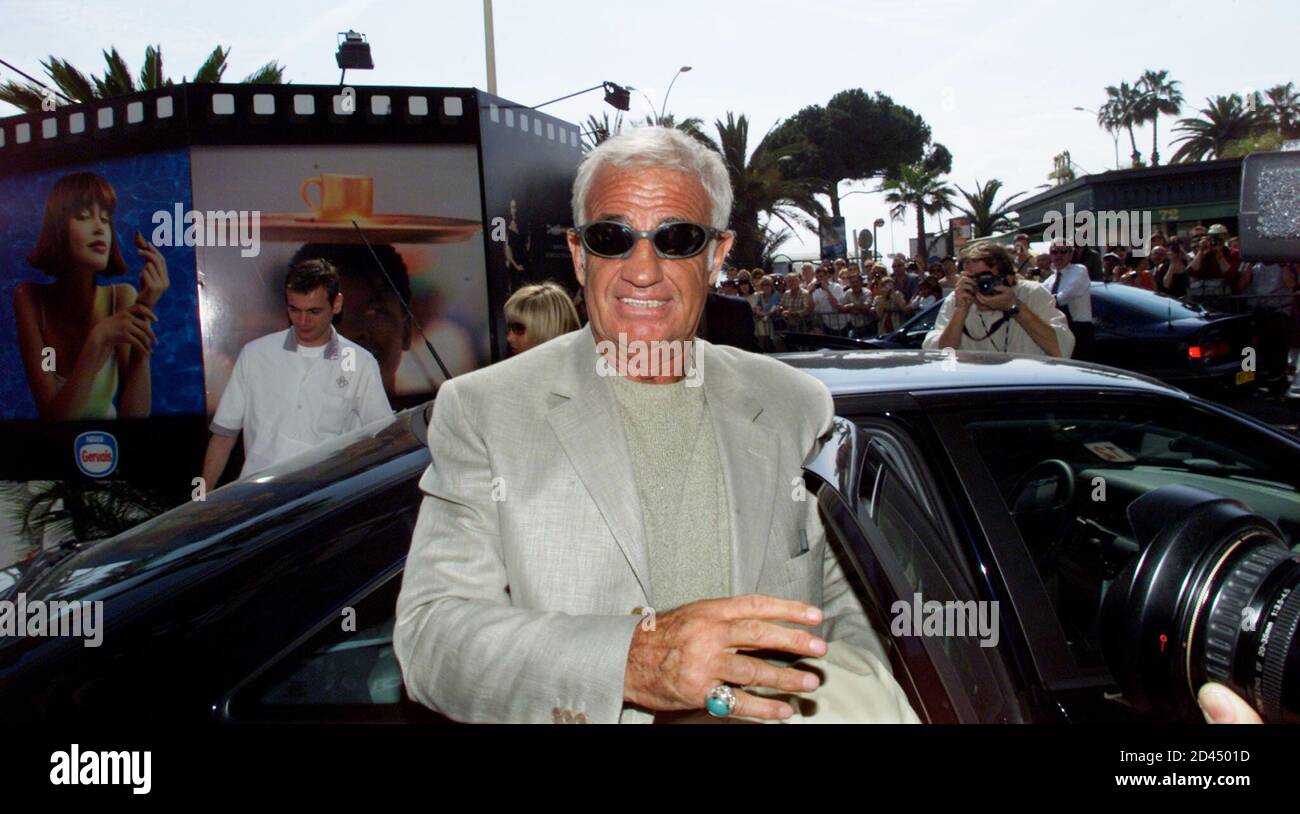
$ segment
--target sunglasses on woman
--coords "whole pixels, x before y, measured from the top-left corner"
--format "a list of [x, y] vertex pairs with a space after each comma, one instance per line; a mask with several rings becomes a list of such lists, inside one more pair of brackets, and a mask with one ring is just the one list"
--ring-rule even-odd
[[704, 250], [710, 241], [722, 237], [724, 233], [717, 229], [686, 221], [665, 223], [651, 230], [634, 230], [629, 225], [614, 221], [595, 221], [573, 229], [588, 252], [603, 258], [622, 259], [629, 257], [639, 239], [649, 239], [657, 256], [664, 259], [686, 259], [697, 255]]

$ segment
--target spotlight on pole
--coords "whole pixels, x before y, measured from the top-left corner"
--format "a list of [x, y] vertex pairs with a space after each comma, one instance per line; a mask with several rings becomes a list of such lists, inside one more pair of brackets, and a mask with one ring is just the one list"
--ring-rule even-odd
[[537, 109], [570, 98], [597, 90], [604, 89], [606, 102], [617, 109], [623, 111], [628, 111], [630, 107], [630, 89], [613, 82], [606, 81], [601, 84], [535, 105], [530, 109]]
[[340, 83], [342, 85], [347, 69], [373, 69], [374, 65], [371, 53], [370, 45], [363, 34], [351, 30], [337, 33], [340, 38], [336, 54], [336, 64], [342, 70]]
[[604, 82], [605, 96], [605, 101], [616, 109], [626, 112], [630, 110], [630, 93], [629, 89], [612, 82]]

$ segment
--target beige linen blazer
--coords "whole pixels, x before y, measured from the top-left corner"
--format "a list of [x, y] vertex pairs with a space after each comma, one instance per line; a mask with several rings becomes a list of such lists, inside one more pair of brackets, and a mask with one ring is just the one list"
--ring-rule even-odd
[[[432, 461], [418, 484], [424, 493], [398, 599], [394, 646], [411, 697], [453, 719], [470, 722], [650, 722], [652, 713], [623, 703], [624, 675], [631, 635], [654, 606], [642, 512], [616, 401], [588, 325], [514, 357], [446, 381], [435, 400], [427, 438]], [[833, 403], [827, 387], [814, 377], [769, 357], [697, 339], [695, 381], [703, 387], [720, 453], [730, 513], [732, 594], [763, 593], [822, 606], [827, 617], [816, 633], [863, 648], [890, 663], [827, 544], [813, 495], [804, 493], [800, 465], [832, 425]]]

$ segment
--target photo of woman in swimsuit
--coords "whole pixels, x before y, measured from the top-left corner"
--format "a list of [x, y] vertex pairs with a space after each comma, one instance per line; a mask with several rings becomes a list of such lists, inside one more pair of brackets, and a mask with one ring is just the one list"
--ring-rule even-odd
[[127, 281], [100, 286], [100, 277], [113, 278], [128, 272], [112, 221], [117, 199], [113, 187], [101, 176], [86, 171], [63, 176], [49, 192], [37, 244], [27, 259], [29, 264], [54, 279], [49, 283], [20, 283], [14, 290], [13, 301], [21, 358], [40, 419], [68, 420], [148, 417], [152, 406], [150, 356], [157, 339], [153, 325], [157, 320], [153, 309], [169, 286], [167, 263], [159, 251], [136, 231], [134, 246], [143, 263], [139, 292]]

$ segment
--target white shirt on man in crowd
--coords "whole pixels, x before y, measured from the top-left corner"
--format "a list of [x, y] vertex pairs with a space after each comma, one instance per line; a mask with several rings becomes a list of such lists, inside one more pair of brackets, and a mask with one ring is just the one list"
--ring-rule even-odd
[[1086, 267], [1076, 263], [1071, 263], [1054, 272], [1042, 283], [1047, 290], [1054, 294], [1057, 306], [1063, 310], [1068, 308], [1070, 319], [1076, 322], [1092, 322], [1091, 297], [1091, 281]]
[[[840, 313], [835, 307], [834, 303], [842, 302], [844, 295], [844, 289], [840, 284], [827, 279], [823, 284], [819, 286], [812, 292], [813, 312], [816, 318], [832, 330], [840, 330], [848, 323], [848, 315]], [[818, 281], [823, 276], [819, 274]]]

